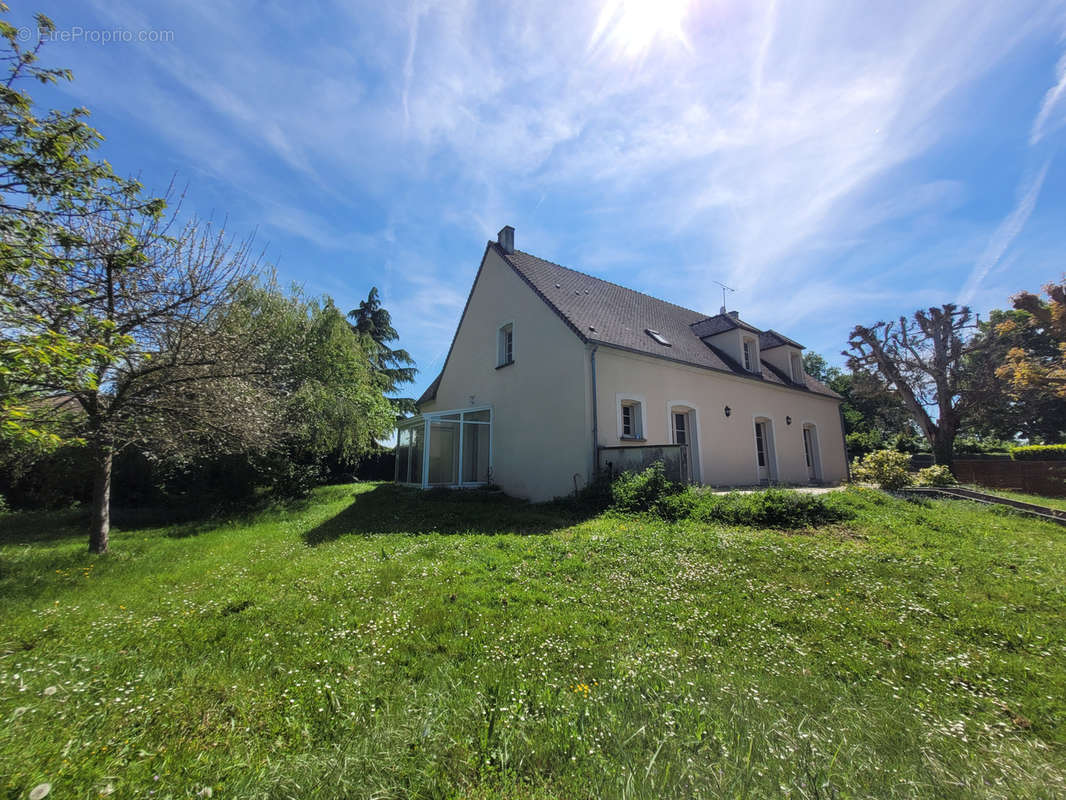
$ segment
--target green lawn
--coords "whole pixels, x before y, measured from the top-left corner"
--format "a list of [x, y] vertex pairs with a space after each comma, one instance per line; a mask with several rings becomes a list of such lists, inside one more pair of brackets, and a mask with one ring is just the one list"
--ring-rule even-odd
[[464, 494], [419, 494], [384, 484], [323, 488], [308, 505], [221, 523], [119, 529], [108, 557], [90, 557], [74, 515], [0, 515], [0, 798], [25, 798], [34, 785], [51, 783], [51, 797], [253, 798], [950, 797], [1066, 797], [1066, 528], [962, 501], [906, 502], [869, 490], [849, 490], [829, 497], [855, 514], [846, 524], [809, 531], [752, 530], [601, 515]]

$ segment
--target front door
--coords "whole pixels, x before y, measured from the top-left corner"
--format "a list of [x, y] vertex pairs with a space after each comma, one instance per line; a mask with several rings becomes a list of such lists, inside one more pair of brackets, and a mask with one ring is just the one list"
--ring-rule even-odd
[[767, 426], [766, 422], [755, 422], [755, 430], [756, 450], [758, 470], [758, 479], [760, 483], [769, 483], [770, 477]]
[[687, 477], [690, 482], [698, 482], [698, 478], [695, 474], [693, 467], [696, 462], [693, 452], [695, 444], [695, 438], [691, 423], [691, 413], [686, 411], [672, 413], [673, 444], [686, 445], [686, 459]]

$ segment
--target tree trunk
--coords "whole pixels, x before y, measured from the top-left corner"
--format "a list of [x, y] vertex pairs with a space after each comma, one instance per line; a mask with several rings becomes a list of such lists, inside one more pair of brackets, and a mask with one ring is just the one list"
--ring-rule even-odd
[[945, 431], [941, 428], [936, 434], [931, 443], [934, 457], [934, 463], [938, 465], [944, 465], [950, 468], [953, 464], [954, 446], [954, 442], [955, 436], [954, 432]]
[[92, 505], [92, 518], [90, 531], [89, 552], [97, 554], [107, 553], [110, 528], [110, 504], [113, 452], [110, 446], [105, 445], [98, 452], [95, 465], [94, 486]]

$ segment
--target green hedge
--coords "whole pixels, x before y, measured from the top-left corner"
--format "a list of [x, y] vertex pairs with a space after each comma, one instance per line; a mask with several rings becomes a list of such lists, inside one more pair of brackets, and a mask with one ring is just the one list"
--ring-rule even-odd
[[1058, 445], [1033, 445], [1013, 447], [1010, 451], [1012, 460], [1066, 460], [1066, 444], [1060, 444]]
[[828, 501], [825, 496], [774, 488], [746, 493], [734, 492], [723, 495], [700, 491], [671, 481], [666, 477], [663, 464], [659, 462], [641, 472], [621, 474], [610, 486], [611, 506], [615, 511], [626, 513], [652, 513], [667, 521], [719, 522], [728, 524], [788, 529], [803, 528], [838, 522], [850, 517], [850, 512]]

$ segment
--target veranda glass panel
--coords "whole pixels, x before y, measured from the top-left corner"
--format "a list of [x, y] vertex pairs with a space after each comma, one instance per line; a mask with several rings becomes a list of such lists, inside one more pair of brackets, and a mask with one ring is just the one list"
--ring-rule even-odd
[[459, 429], [460, 423], [451, 421], [435, 421], [430, 424], [429, 443], [429, 485], [452, 485], [458, 483], [459, 465]]
[[490, 411], [488, 409], [464, 413], [463, 420], [469, 422], [474, 421], [488, 423], [490, 420]]
[[490, 431], [490, 426], [484, 424], [464, 423], [463, 438], [462, 469], [462, 479], [464, 483], [483, 483], [488, 481]]
[[396, 453], [396, 463], [397, 467], [396, 478], [397, 482], [409, 482], [409, 462], [411, 433], [411, 429], [402, 428], [398, 430]]
[[424, 423], [420, 421], [417, 426], [410, 429], [411, 435], [410, 477], [409, 482], [416, 484], [421, 485], [422, 481], [424, 452]]

